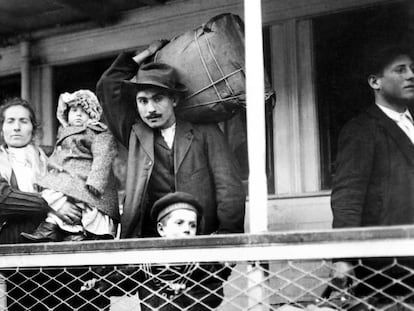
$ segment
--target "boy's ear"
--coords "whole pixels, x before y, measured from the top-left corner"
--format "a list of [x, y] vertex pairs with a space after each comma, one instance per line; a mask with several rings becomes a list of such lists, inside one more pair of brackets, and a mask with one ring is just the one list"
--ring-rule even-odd
[[377, 90], [380, 88], [381, 84], [381, 78], [376, 75], [371, 74], [368, 78], [368, 83], [372, 89]]
[[158, 222], [157, 225], [157, 229], [158, 233], [161, 237], [165, 237], [165, 233], [163, 224], [160, 222]]
[[176, 107], [178, 103], [179, 99], [179, 96], [177, 94], [173, 94], [172, 99], [173, 102], [172, 103], [173, 107]]

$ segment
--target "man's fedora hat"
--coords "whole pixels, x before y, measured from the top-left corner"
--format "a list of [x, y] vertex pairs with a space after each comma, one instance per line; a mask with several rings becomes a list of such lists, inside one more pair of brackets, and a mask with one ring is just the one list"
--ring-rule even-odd
[[187, 91], [187, 89], [184, 85], [180, 83], [176, 70], [168, 64], [151, 62], [143, 65], [140, 67], [136, 75], [135, 80], [127, 83], [134, 87], [137, 92], [143, 89], [146, 89], [150, 87], [159, 87], [171, 91], [175, 93], [183, 93]]

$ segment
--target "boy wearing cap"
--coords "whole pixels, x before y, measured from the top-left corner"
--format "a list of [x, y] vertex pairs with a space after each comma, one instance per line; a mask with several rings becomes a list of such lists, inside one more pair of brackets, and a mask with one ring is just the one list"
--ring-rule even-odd
[[[141, 265], [137, 267], [128, 267], [118, 272], [114, 272], [104, 279], [115, 285], [109, 290], [109, 283], [93, 279], [86, 282], [81, 290], [96, 288], [108, 295], [121, 295], [125, 292], [120, 292], [119, 287], [126, 291], [134, 291], [138, 288], [139, 296], [141, 300], [141, 310], [161, 310], [165, 311], [192, 310], [210, 310], [219, 306], [223, 297], [223, 289], [222, 284], [228, 277], [231, 271], [227, 268], [220, 264], [191, 264], [169, 266], [161, 265]], [[197, 233], [202, 220], [203, 210], [201, 206], [192, 195], [182, 192], [175, 192], [168, 194], [156, 201], [151, 210], [151, 216], [156, 222], [159, 236], [166, 238], [181, 238], [194, 237]], [[130, 279], [125, 281], [125, 275], [130, 275]]]
[[181, 192], [177, 192], [169, 194], [156, 201], [151, 211], [151, 215], [152, 219], [156, 220], [158, 233], [161, 237], [170, 238], [182, 238], [196, 235], [201, 223], [202, 209], [198, 202], [189, 194]]
[[[103, 106], [108, 125], [118, 140], [128, 148], [128, 168], [126, 180], [124, 210], [121, 220], [121, 238], [148, 237], [157, 236], [156, 226], [150, 215], [150, 209], [153, 203], [168, 193], [178, 191], [192, 194], [204, 208], [204, 225], [199, 234], [224, 233], [240, 233], [244, 231], [245, 197], [243, 186], [232, 155], [224, 136], [215, 124], [192, 124], [176, 117], [174, 109], [186, 95], [186, 87], [180, 83], [175, 69], [166, 64], [148, 63], [141, 66], [145, 59], [154, 54], [164, 44], [157, 41], [142, 53], [134, 54], [122, 53], [103, 75], [97, 85], [97, 92]], [[129, 81], [135, 77], [135, 82]]]

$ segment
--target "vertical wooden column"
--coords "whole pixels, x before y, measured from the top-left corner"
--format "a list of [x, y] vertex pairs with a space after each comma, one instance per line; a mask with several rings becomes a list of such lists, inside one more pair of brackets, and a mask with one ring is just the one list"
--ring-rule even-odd
[[250, 233], [267, 232], [267, 189], [266, 166], [265, 115], [264, 88], [264, 70], [262, 32], [261, 5], [260, 0], [245, 0], [245, 32], [246, 66], [247, 127], [248, 137], [249, 177], [249, 215]]
[[56, 110], [57, 104], [53, 100], [54, 96], [53, 89], [53, 67], [49, 65], [43, 65], [41, 68], [41, 86], [40, 84], [41, 96], [40, 107], [43, 133], [42, 137], [41, 144], [49, 146], [53, 146], [55, 141], [56, 133]]
[[36, 142], [40, 145], [52, 146], [54, 144], [56, 133], [56, 104], [53, 100], [54, 96], [53, 87], [53, 67], [48, 64], [35, 65], [31, 67], [31, 80], [30, 87], [31, 91], [30, 100], [34, 107], [37, 117], [41, 124], [41, 132], [36, 137]]
[[[264, 88], [264, 71], [263, 50], [261, 4], [261, 0], [244, 0], [245, 16], [245, 36], [246, 58], [246, 81], [247, 115], [248, 148], [249, 164], [249, 212], [248, 214], [251, 233], [258, 233], [267, 231], [268, 222], [267, 217], [267, 189], [266, 166], [265, 115]], [[248, 304], [247, 309], [251, 311], [263, 311], [269, 309], [266, 297], [266, 280], [263, 269], [261, 269], [260, 263], [253, 263], [248, 266]]]
[[21, 96], [23, 99], [30, 100], [30, 43], [27, 41], [23, 41], [20, 43], [21, 65], [20, 63], [21, 79]]

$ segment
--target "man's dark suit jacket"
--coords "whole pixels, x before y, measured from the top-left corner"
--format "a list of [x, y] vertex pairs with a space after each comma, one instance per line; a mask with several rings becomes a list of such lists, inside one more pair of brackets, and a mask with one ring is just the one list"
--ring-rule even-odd
[[[227, 142], [216, 124], [195, 124], [182, 120], [177, 119], [174, 143], [174, 162], [175, 190], [191, 193], [203, 207], [203, 221], [201, 234], [222, 233], [244, 233], [245, 199], [244, 189], [234, 159]], [[128, 150], [128, 168], [126, 180], [125, 199], [123, 213], [121, 219], [121, 238], [142, 237], [146, 212], [148, 208], [145, 198], [149, 180], [151, 176], [155, 160], [154, 149], [154, 131], [145, 124], [138, 115], [135, 98], [137, 91], [128, 81], [135, 76], [139, 66], [132, 60], [131, 54], [122, 53], [102, 76], [97, 85], [97, 94], [102, 106], [109, 127], [114, 135]]]
[[[408, 137], [400, 128], [397, 123], [385, 115], [380, 108], [374, 105], [365, 112], [349, 122], [342, 131], [339, 138], [337, 161], [337, 169], [335, 174], [331, 200], [331, 206], [333, 213], [333, 228], [350, 227], [402, 225], [401, 224], [414, 224], [414, 146]], [[361, 297], [373, 294], [373, 289], [384, 289], [388, 296], [403, 296], [408, 294], [414, 286], [414, 279], [408, 271], [400, 266], [414, 268], [414, 261], [410, 258], [400, 258], [395, 262], [390, 258], [368, 258], [355, 262], [351, 261], [355, 268], [356, 277], [364, 282], [359, 284], [355, 289], [355, 294]], [[397, 284], [391, 285], [390, 279], [400, 279], [406, 286], [401, 286]], [[375, 294], [376, 299], [380, 302], [386, 298], [379, 294]], [[380, 275], [372, 271], [383, 271]]]
[[346, 227], [375, 226], [409, 224], [414, 224], [414, 145], [407, 136], [399, 127], [396, 122], [385, 115], [379, 107], [373, 105], [364, 113], [349, 122], [341, 132], [338, 145], [337, 166], [332, 190], [331, 203], [333, 214], [333, 228]]

